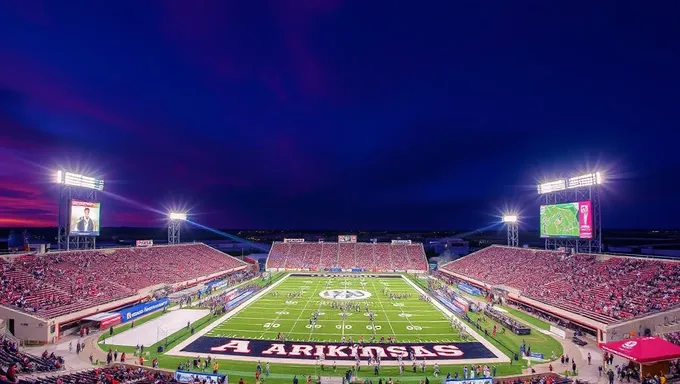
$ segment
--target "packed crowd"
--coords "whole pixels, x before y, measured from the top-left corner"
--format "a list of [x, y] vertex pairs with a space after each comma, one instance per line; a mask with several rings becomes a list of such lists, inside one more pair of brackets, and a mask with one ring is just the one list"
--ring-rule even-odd
[[680, 346], [680, 331], [678, 332], [673, 332], [665, 334], [663, 336], [665, 339], [672, 343]]
[[58, 252], [41, 255], [23, 255], [8, 259], [0, 259], [0, 304], [14, 307], [50, 318], [135, 295], [139, 289], [159, 284], [174, 284], [213, 274], [217, 271], [226, 271], [244, 264], [238, 260], [203, 244], [186, 244], [186, 245], [82, 251]]
[[499, 380], [495, 380], [493, 384], [568, 384], [572, 383], [572, 380], [560, 376], [556, 374], [552, 374], [548, 375], [535, 375], [526, 377], [506, 378]]
[[285, 268], [319, 270], [328, 270], [332, 268], [341, 268], [346, 269], [359, 268], [370, 271], [418, 270], [427, 271], [427, 261], [422, 244], [356, 243], [289, 243], [275, 242], [271, 249], [267, 263], [268, 268]]
[[493, 285], [503, 285], [519, 289], [523, 295], [572, 312], [576, 311], [596, 320], [609, 323], [669, 309], [680, 305], [680, 263], [657, 260], [588, 255], [582, 254], [570, 255], [560, 252], [493, 246], [442, 266], [443, 270], [457, 273]]
[[6, 377], [16, 377], [17, 374], [38, 372], [55, 371], [61, 369], [65, 363], [62, 357], [51, 354], [45, 354], [41, 357], [21, 352], [16, 342], [0, 335], [0, 367], [7, 367], [0, 375]]
[[112, 367], [98, 368], [56, 376], [45, 377], [33, 379], [29, 378], [21, 378], [17, 383], [24, 384], [92, 384], [96, 383], [107, 384], [121, 383], [122, 384], [132, 383], [139, 384], [155, 384], [176, 383], [173, 375], [165, 372], [132, 367], [126, 367], [122, 365], [119, 367]]

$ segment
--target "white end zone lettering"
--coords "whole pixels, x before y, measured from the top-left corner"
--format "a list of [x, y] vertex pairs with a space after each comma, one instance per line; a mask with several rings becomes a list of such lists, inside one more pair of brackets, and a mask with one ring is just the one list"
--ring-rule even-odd
[[398, 356], [404, 357], [408, 357], [408, 353], [406, 347], [402, 346], [391, 346], [387, 347], [387, 350], [391, 356], [396, 357], [400, 357]]
[[387, 356], [383, 347], [373, 346], [362, 347], [361, 358], [375, 357], [379, 356], [382, 358], [386, 358]]
[[244, 340], [233, 340], [221, 346], [211, 348], [211, 351], [216, 352], [225, 352], [232, 349], [234, 353], [246, 354], [252, 352], [249, 348], [250, 341]]
[[414, 354], [415, 358], [426, 358], [437, 357], [437, 354], [434, 353], [429, 351], [426, 347], [417, 345], [413, 345], [412, 347]]
[[312, 356], [312, 350], [315, 348], [311, 345], [304, 345], [294, 344], [293, 343], [291, 352], [288, 354], [291, 356], [299, 356], [303, 354], [306, 356]]
[[285, 349], [285, 344], [277, 343], [271, 345], [271, 347], [267, 349], [262, 352], [263, 355], [272, 355], [274, 354], [280, 356], [287, 356], [286, 347]]
[[347, 346], [328, 345], [328, 353], [325, 355], [328, 357], [346, 357], [348, 356], [343, 350], [347, 348]]
[[440, 356], [452, 357], [456, 357], [463, 356], [463, 352], [455, 346], [453, 345], [434, 345], [433, 350]]

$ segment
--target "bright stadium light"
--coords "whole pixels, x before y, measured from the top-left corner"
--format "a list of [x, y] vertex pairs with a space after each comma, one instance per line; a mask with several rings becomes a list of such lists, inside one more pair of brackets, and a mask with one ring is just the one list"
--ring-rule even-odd
[[545, 194], [560, 191], [566, 189], [566, 180], [561, 179], [559, 180], [553, 181], [540, 184], [537, 187], [539, 194]]
[[569, 189], [582, 187], [586, 187], [590, 186], [599, 185], [603, 183], [603, 178], [601, 172], [594, 172], [596, 173], [591, 173], [574, 177], [568, 179], [567, 186]]
[[503, 222], [508, 223], [514, 223], [518, 222], [518, 216], [516, 215], [504, 215], [503, 218]]
[[502, 220], [506, 227], [507, 231], [507, 245], [511, 247], [517, 247], [519, 242], [519, 222], [517, 214], [512, 214], [508, 213], [503, 215]]
[[55, 182], [61, 184], [71, 186], [78, 187], [103, 191], [104, 185], [104, 181], [100, 179], [64, 171], [58, 170], [56, 173]]
[[186, 213], [174, 212], [170, 212], [169, 215], [170, 220], [185, 221], [187, 220], [187, 215]]

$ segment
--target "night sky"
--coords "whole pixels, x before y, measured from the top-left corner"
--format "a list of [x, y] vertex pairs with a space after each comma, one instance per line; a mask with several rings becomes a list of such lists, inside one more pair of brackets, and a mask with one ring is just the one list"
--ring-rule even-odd
[[56, 187], [50, 183], [52, 171], [59, 167], [105, 178], [107, 194], [102, 194], [103, 226], [162, 226], [163, 217], [147, 209], [189, 208], [195, 221], [220, 228], [391, 229], [472, 229], [489, 225], [505, 207], [521, 208], [526, 228], [538, 226], [538, 202], [534, 185], [540, 180], [598, 170], [608, 174], [603, 199], [605, 228], [679, 228], [680, 206], [678, 194], [680, 118], [680, 2], [445, 1], [440, 2], [291, 0], [287, 1], [1, 1], [0, 5], [0, 227], [56, 226]]

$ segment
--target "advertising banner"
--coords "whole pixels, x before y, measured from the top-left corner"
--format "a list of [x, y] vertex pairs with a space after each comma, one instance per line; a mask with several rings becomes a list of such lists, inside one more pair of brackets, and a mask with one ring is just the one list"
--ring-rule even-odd
[[121, 323], [122, 316], [120, 314], [104, 319], [100, 321], [100, 329], [105, 329], [111, 326]]
[[453, 379], [445, 380], [444, 383], [447, 384], [493, 384], [493, 378], [491, 377], [478, 377], [480, 378], [460, 379]]
[[303, 243], [305, 242], [304, 238], [284, 238], [284, 243]]
[[228, 284], [228, 281], [224, 280], [217, 280], [219, 281], [214, 281], [207, 284], [207, 287], [214, 290], [215, 289], [217, 289]]
[[408, 245], [412, 244], [412, 241], [410, 240], [393, 240], [392, 239], [391, 244], [396, 245]]
[[482, 295], [482, 293], [479, 289], [468, 284], [459, 283], [457, 286], [459, 289], [469, 294], [473, 295], [478, 296]]
[[592, 205], [591, 201], [578, 202], [579, 206], [579, 238], [584, 239], [593, 239], [593, 230]]
[[227, 384], [228, 382], [228, 377], [224, 375], [203, 373], [177, 370], [175, 373], [175, 380], [180, 383], [186, 383], [205, 382], [209, 383], [213, 382], [222, 383], [222, 380], [225, 379], [224, 383]]
[[136, 242], [136, 246], [139, 247], [149, 247], [153, 246], [153, 240], [137, 240]]
[[121, 316], [121, 321], [124, 323], [128, 321], [132, 320], [138, 317], [155, 311], [168, 306], [170, 302], [168, 298], [164, 298], [132, 306], [121, 310], [119, 312]]
[[338, 238], [338, 243], [356, 243], [357, 241], [357, 236], [355, 235], [339, 235]]

